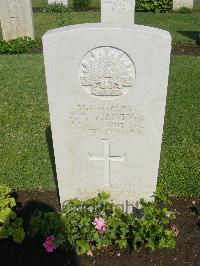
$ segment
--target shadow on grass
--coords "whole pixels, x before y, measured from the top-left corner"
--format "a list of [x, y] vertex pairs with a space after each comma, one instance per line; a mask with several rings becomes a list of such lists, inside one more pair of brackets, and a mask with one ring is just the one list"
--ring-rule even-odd
[[51, 162], [52, 170], [54, 178], [54, 179], [56, 186], [56, 190], [57, 196], [60, 202], [59, 194], [58, 185], [56, 169], [54, 153], [53, 144], [51, 128], [52, 127], [48, 126], [45, 133], [46, 135], [46, 141], [48, 146], [48, 150]]
[[195, 41], [196, 43], [196, 45], [200, 45], [200, 31], [179, 31], [177, 32]]

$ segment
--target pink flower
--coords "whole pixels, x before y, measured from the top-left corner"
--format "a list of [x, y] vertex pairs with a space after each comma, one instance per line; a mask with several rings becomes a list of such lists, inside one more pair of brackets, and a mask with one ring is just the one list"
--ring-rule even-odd
[[106, 231], [106, 225], [105, 220], [101, 217], [96, 217], [93, 223], [93, 224], [97, 230], [98, 230], [102, 233], [105, 233]]
[[49, 236], [47, 236], [45, 242], [43, 244], [44, 249], [45, 248], [47, 252], [51, 253], [52, 252], [56, 249], [56, 247], [53, 241], [55, 239], [53, 235]]
[[104, 224], [101, 228], [101, 229], [98, 230], [102, 233], [105, 233], [106, 231], [106, 226]]

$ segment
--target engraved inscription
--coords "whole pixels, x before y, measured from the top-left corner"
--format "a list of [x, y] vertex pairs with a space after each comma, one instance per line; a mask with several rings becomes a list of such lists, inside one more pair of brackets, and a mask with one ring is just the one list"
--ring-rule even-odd
[[133, 1], [131, 0], [104, 0], [104, 3], [109, 6], [112, 11], [120, 12], [120, 13], [122, 12], [131, 10], [132, 7], [133, 9]]
[[129, 4], [130, 0], [126, 1], [127, 0], [113, 0], [112, 3], [111, 8], [114, 10], [120, 10], [118, 11], [122, 10], [126, 10], [128, 8], [127, 5], [127, 1]]
[[110, 179], [110, 161], [112, 161], [125, 162], [125, 158], [126, 154], [125, 154], [121, 156], [111, 156], [110, 153], [110, 143], [108, 139], [104, 139], [100, 140], [103, 141], [104, 145], [104, 155], [102, 156], [94, 156], [89, 153], [88, 152], [89, 160], [90, 161], [104, 161], [104, 182], [103, 186], [111, 186]]
[[113, 47], [98, 47], [88, 52], [83, 58], [81, 62], [80, 70], [80, 80], [83, 87], [89, 94], [100, 97], [102, 99], [111, 99], [118, 96], [125, 95], [133, 84], [135, 76], [135, 68], [133, 63], [129, 56], [121, 50]]
[[74, 109], [70, 114], [70, 127], [71, 131], [75, 133], [86, 134], [106, 134], [110, 135], [110, 134], [133, 135], [141, 135], [143, 132], [143, 115], [135, 107], [128, 105], [110, 105], [112, 106], [105, 105], [101, 106], [93, 105], [77, 105]]

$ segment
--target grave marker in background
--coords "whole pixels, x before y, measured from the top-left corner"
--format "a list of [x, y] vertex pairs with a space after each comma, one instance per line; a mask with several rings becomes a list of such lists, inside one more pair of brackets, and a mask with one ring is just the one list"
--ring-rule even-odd
[[136, 204], [141, 197], [150, 200], [156, 188], [162, 137], [167, 90], [171, 45], [171, 37], [168, 32], [153, 28], [138, 25], [124, 26], [105, 25], [100, 23], [70, 26], [49, 31], [43, 37], [43, 43], [47, 88], [56, 167], [61, 204], [70, 199], [77, 198], [85, 199], [95, 196], [101, 191], [106, 191], [110, 193], [114, 201], [119, 204]]
[[3, 37], [4, 40], [16, 39], [17, 37], [21, 37], [28, 36], [34, 39], [34, 28], [32, 14], [32, 7], [31, 0], [1, 0], [0, 3], [0, 15], [1, 25]]
[[175, 10], [183, 7], [192, 8], [193, 8], [193, 1], [195, 0], [173, 0], [173, 9]]
[[101, 0], [101, 22], [104, 23], [118, 24], [123, 25], [123, 24], [127, 25], [130, 24], [130, 25], [134, 24], [135, 6], [135, 0]]
[[56, 2], [57, 3], [61, 3], [67, 6], [68, 4], [68, 0], [48, 0], [48, 4], [51, 4]]

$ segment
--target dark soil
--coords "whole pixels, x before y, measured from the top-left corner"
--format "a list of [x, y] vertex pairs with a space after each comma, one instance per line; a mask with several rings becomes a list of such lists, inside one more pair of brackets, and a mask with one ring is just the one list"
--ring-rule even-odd
[[37, 46], [39, 47], [34, 48], [29, 52], [27, 53], [31, 54], [34, 54], [43, 53], [43, 49], [41, 45]]
[[200, 45], [179, 45], [173, 44], [172, 47], [172, 53], [170, 54], [175, 55], [181, 55], [196, 56], [200, 56]]
[[[46, 252], [42, 246], [43, 239], [30, 239], [26, 240], [21, 244], [17, 244], [9, 240], [0, 240], [0, 266], [21, 266], [25, 265], [29, 266], [33, 265], [40, 266], [46, 265], [48, 266], [52, 265], [59, 266], [70, 265], [74, 266], [79, 265], [89, 266], [94, 265], [126, 266], [131, 265], [146, 266], [153, 265], [166, 266], [185, 265], [200, 266], [200, 198], [192, 198], [171, 198], [172, 204], [169, 209], [175, 213], [176, 217], [174, 224], [179, 228], [179, 234], [177, 238], [177, 244], [175, 249], [165, 249], [154, 251], [143, 248], [137, 251], [109, 249], [105, 251], [94, 253], [94, 257], [84, 256], [77, 256], [74, 254], [66, 254], [58, 250], [51, 254], [46, 253]], [[36, 191], [32, 192], [24, 191], [20, 191], [13, 194], [17, 199], [17, 212], [25, 218], [25, 224], [32, 212], [40, 210], [48, 210], [52, 211], [60, 209], [59, 201], [56, 192], [42, 192]]]
[[32, 9], [34, 13], [41, 12], [42, 12], [42, 7], [32, 7]]

